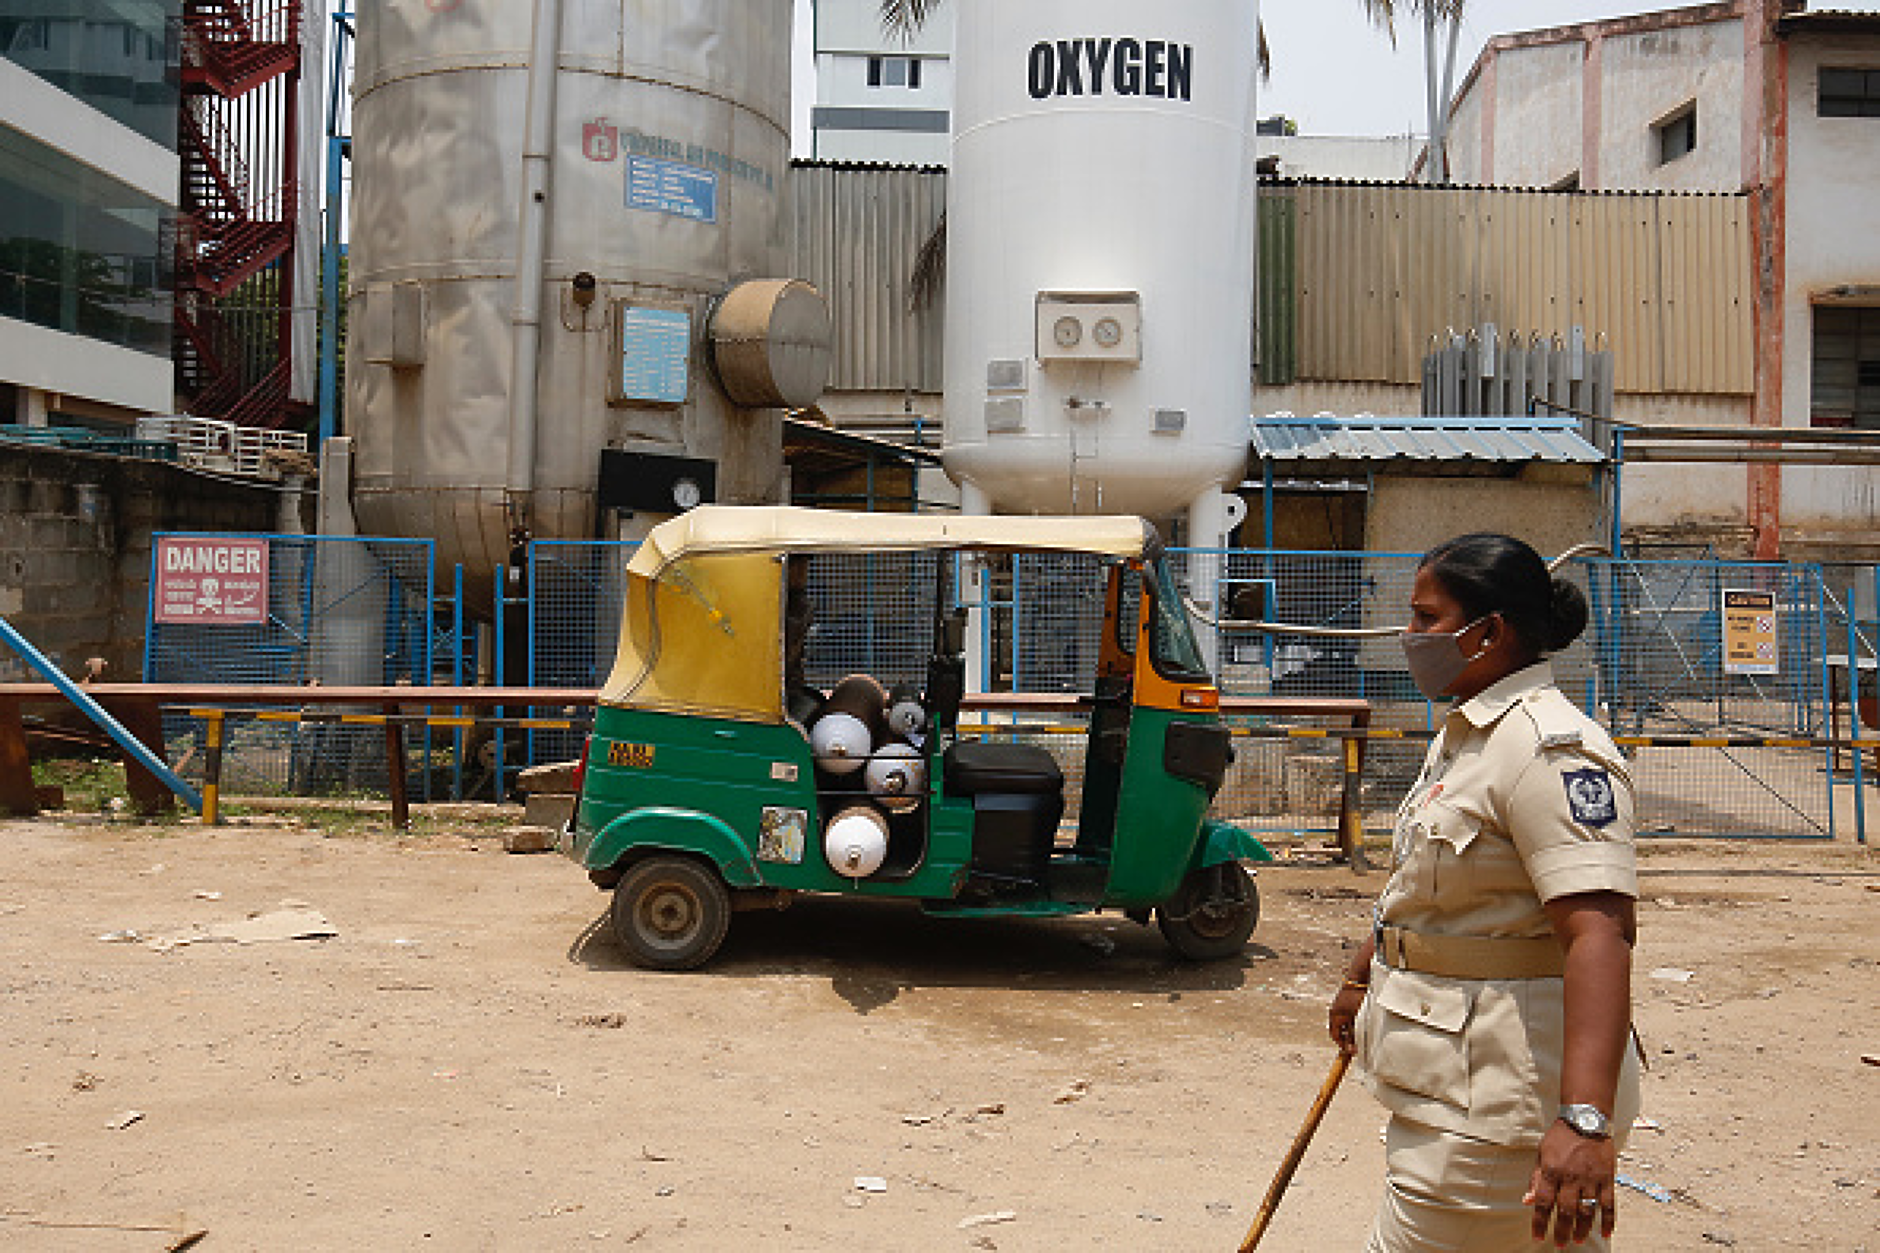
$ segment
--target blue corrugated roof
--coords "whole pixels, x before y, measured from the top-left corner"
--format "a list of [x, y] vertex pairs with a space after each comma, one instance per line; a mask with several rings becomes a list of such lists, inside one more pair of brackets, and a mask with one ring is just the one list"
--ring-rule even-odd
[[1278, 414], [1253, 419], [1250, 424], [1253, 459], [1283, 462], [1472, 462], [1501, 464], [1535, 462], [1588, 465], [1600, 465], [1607, 459], [1581, 435], [1573, 419], [1546, 417], [1471, 418], [1347, 416], [1323, 414], [1311, 417]]

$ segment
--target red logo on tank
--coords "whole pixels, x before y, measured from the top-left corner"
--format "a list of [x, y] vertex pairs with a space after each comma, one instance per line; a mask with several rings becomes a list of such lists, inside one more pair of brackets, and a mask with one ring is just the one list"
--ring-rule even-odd
[[584, 155], [590, 160], [598, 162], [611, 162], [617, 160], [619, 153], [618, 128], [607, 123], [605, 119], [596, 119], [583, 125], [582, 146]]

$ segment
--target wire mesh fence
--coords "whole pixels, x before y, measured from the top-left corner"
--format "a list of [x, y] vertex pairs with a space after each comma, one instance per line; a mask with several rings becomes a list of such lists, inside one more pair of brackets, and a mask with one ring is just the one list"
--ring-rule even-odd
[[[1835, 788], [1855, 768], [1878, 784], [1873, 764], [1820, 748], [1664, 743], [1668, 739], [1835, 737], [1880, 721], [1873, 656], [1880, 629], [1880, 570], [1755, 562], [1583, 560], [1563, 570], [1585, 592], [1591, 616], [1584, 636], [1552, 659], [1557, 683], [1570, 699], [1628, 744], [1645, 834], [1827, 838], [1835, 833]], [[973, 640], [989, 690], [1058, 694], [1091, 690], [1103, 624], [1103, 559], [1054, 555], [992, 556], [976, 570], [961, 558], [928, 554], [819, 554], [809, 558], [805, 679], [825, 689], [850, 673], [868, 673], [887, 687], [922, 682], [939, 618], [954, 608], [976, 610]], [[146, 679], [163, 682], [373, 683], [466, 681], [467, 618], [489, 618], [489, 609], [435, 600], [428, 542], [267, 536], [267, 615], [245, 626], [162, 622], [152, 602]], [[1179, 582], [1224, 619], [1212, 639], [1225, 696], [1355, 698], [1370, 703], [1372, 726], [1419, 734], [1433, 731], [1441, 712], [1415, 692], [1393, 635], [1347, 638], [1244, 625], [1256, 621], [1305, 628], [1390, 630], [1404, 622], [1418, 559], [1414, 554], [1179, 549], [1169, 555]], [[519, 597], [528, 685], [594, 689], [606, 682], [616, 647], [630, 543], [534, 542]], [[1342, 794], [1342, 762], [1336, 741], [1244, 736], [1215, 813], [1269, 835], [1335, 831]], [[235, 721], [226, 786], [237, 791], [373, 790], [384, 782], [384, 746], [373, 730]], [[413, 736], [414, 793], [502, 791], [521, 765], [570, 759], [581, 750], [579, 730]], [[1416, 736], [1367, 743], [1360, 795], [1367, 827], [1386, 827], [1425, 750]], [[1733, 664], [1729, 595], [1749, 592], [1769, 606], [1771, 656], [1762, 667]], [[1071, 779], [1082, 778], [1083, 732], [1057, 714], [1047, 723], [998, 731], [1049, 747]], [[199, 729], [171, 721], [171, 759], [200, 772]], [[1242, 730], [1271, 732], [1274, 719], [1240, 719]], [[1289, 717], [1294, 724], [1334, 727], [1334, 720]]]
[[[154, 537], [151, 599], [147, 614], [144, 679], [153, 683], [382, 686], [431, 682], [434, 546], [431, 541], [208, 533], [163, 533]], [[235, 720], [225, 749], [224, 786], [249, 793], [337, 794], [381, 791], [388, 777], [383, 734], [343, 725], [297, 725]], [[201, 722], [173, 712], [164, 718], [166, 753], [182, 776], [200, 781], [205, 755]], [[428, 744], [420, 740], [418, 768], [429, 776]]]

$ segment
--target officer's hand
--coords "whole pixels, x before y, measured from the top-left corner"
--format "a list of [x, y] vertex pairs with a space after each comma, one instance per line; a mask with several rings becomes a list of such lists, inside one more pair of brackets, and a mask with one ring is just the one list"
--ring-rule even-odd
[[1533, 1206], [1532, 1236], [1537, 1242], [1545, 1239], [1551, 1222], [1555, 1246], [1584, 1242], [1590, 1235], [1596, 1214], [1602, 1235], [1610, 1238], [1616, 1221], [1615, 1202], [1616, 1149], [1611, 1139], [1593, 1139], [1582, 1136], [1563, 1123], [1556, 1121], [1543, 1138], [1538, 1161], [1523, 1203]]
[[1355, 1020], [1362, 1007], [1365, 994], [1364, 989], [1354, 986], [1348, 981], [1335, 995], [1330, 1005], [1328, 1016], [1328, 1026], [1331, 1040], [1343, 1054], [1349, 1056], [1355, 1053]]

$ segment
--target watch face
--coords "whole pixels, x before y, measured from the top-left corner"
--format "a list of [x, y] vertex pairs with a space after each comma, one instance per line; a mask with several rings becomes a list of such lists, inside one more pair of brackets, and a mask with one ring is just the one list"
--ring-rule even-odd
[[1062, 348], [1073, 348], [1080, 342], [1082, 337], [1082, 325], [1078, 319], [1067, 315], [1056, 319], [1053, 332], [1056, 343]]
[[697, 482], [690, 478], [679, 478], [672, 485], [672, 495], [674, 503], [680, 510], [688, 510], [697, 506], [701, 501], [701, 492]]

